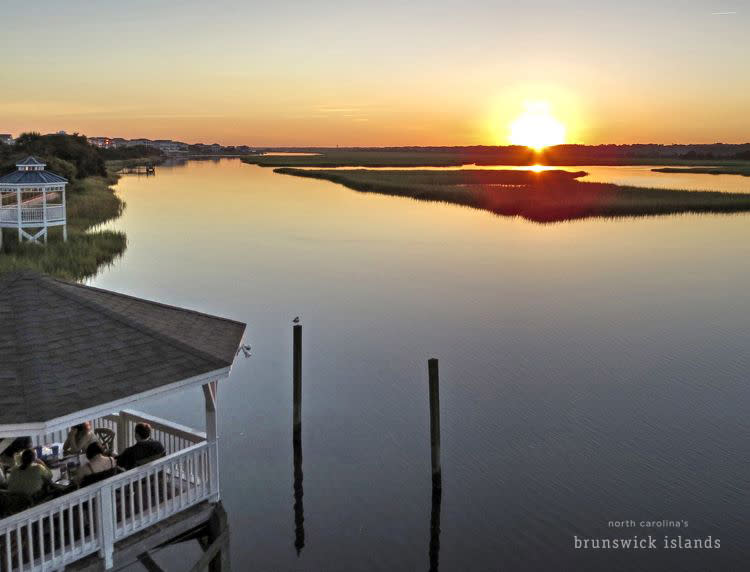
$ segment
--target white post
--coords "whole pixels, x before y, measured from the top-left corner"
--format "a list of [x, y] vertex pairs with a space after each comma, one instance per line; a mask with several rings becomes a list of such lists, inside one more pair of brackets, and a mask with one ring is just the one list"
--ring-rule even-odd
[[47, 193], [45, 188], [42, 188], [43, 198], [43, 213], [44, 235], [44, 243], [47, 244]]
[[209, 461], [211, 492], [211, 502], [218, 502], [220, 499], [219, 476], [219, 455], [218, 440], [217, 395], [218, 381], [213, 381], [203, 386], [206, 410], [206, 430], [207, 440], [209, 447], [208, 457]]
[[64, 221], [63, 228], [63, 241], [66, 242], [67, 240], [67, 220], [66, 205], [65, 184], [62, 187], [62, 199], [63, 217]]
[[127, 429], [128, 425], [127, 420], [123, 413], [121, 411], [117, 417], [116, 439], [117, 455], [122, 454], [127, 447], [128, 440]]
[[97, 498], [97, 502], [99, 506], [99, 517], [100, 545], [99, 556], [104, 559], [105, 570], [113, 567], [113, 558], [115, 538], [115, 528], [113, 500], [113, 491], [111, 485], [105, 485], [99, 490]]
[[21, 225], [22, 225], [21, 202], [21, 191], [20, 187], [16, 189], [17, 205], [17, 215], [18, 233], [19, 243], [23, 242], [22, 241], [22, 230]]

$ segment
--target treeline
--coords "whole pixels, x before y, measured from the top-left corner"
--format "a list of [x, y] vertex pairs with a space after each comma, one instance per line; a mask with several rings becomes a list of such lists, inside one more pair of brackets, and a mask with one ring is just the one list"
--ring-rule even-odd
[[112, 148], [96, 148], [99, 153], [105, 161], [116, 160], [125, 160], [143, 158], [151, 158], [158, 159], [164, 156], [163, 152], [158, 148], [146, 145], [134, 145], [136, 146]]
[[15, 144], [11, 146], [5, 145], [0, 146], [0, 164], [3, 173], [15, 168], [15, 162], [30, 155], [35, 156], [45, 161], [49, 169], [71, 180], [91, 176], [106, 176], [106, 170], [104, 160], [96, 147], [89, 144], [85, 136], [74, 134], [75, 135], [59, 134], [41, 135], [37, 133], [24, 133], [17, 138]]
[[105, 161], [133, 159], [147, 157], [159, 158], [164, 156], [159, 149], [143, 145], [113, 149], [104, 149], [91, 145], [83, 135], [24, 133], [17, 138], [14, 145], [0, 145], [0, 175], [15, 169], [16, 162], [30, 155], [36, 156], [47, 164], [47, 169], [57, 173], [71, 181], [91, 176], [107, 176]]

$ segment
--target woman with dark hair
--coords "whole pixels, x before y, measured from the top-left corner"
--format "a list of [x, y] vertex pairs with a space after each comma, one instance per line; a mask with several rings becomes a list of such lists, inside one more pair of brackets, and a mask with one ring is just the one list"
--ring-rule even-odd
[[98, 438], [92, 430], [90, 422], [85, 422], [73, 427], [69, 433], [63, 446], [63, 452], [65, 455], [74, 454], [78, 454], [86, 452], [88, 446], [94, 442], [98, 442]]
[[8, 478], [8, 491], [14, 493], [19, 493], [27, 495], [31, 497], [43, 491], [45, 485], [51, 482], [52, 476], [51, 472], [42, 461], [37, 459], [34, 449], [25, 449], [21, 456], [21, 464], [12, 469]]
[[79, 485], [86, 476], [109, 471], [116, 468], [117, 464], [114, 458], [105, 454], [102, 445], [98, 441], [90, 444], [86, 450], [86, 455], [88, 462], [84, 465], [80, 467], [76, 473], [76, 481]]

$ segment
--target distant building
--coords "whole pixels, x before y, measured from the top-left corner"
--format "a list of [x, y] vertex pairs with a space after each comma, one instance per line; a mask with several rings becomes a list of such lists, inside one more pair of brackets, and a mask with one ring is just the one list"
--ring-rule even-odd
[[89, 143], [97, 147], [102, 148], [110, 148], [114, 147], [112, 139], [105, 137], [89, 137], [87, 139]]
[[11, 134], [0, 134], [0, 143], [5, 144], [11, 145], [15, 142]]

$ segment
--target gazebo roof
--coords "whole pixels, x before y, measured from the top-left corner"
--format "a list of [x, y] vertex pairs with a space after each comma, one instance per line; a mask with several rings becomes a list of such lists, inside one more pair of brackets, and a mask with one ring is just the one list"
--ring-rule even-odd
[[25, 171], [17, 170], [0, 177], [0, 185], [15, 185], [56, 184], [65, 184], [69, 181], [61, 176], [53, 172], [44, 170], [32, 171]]
[[26, 166], [46, 166], [46, 162], [45, 164], [33, 156], [28, 156], [27, 158], [20, 161], [16, 164], [17, 167]]
[[28, 271], [0, 275], [0, 433], [18, 435], [46, 432], [109, 412], [120, 406], [140, 398], [211, 381], [228, 374], [245, 330], [245, 324], [96, 288], [84, 286]]

